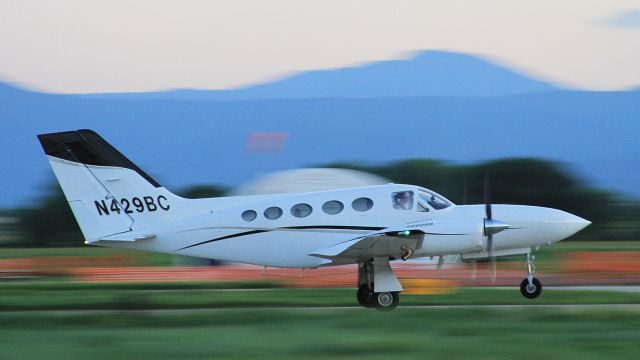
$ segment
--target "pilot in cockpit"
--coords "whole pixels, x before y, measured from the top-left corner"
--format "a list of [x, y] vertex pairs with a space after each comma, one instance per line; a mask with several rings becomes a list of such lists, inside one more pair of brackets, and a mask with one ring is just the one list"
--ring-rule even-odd
[[412, 197], [412, 193], [409, 191], [405, 191], [401, 192], [397, 192], [393, 194], [393, 205], [395, 209], [408, 210], [410, 210], [412, 206], [413, 201]]

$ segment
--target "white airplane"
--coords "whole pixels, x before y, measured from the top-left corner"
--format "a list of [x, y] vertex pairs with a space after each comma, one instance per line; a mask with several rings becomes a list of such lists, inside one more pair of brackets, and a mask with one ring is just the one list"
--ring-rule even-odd
[[394, 260], [424, 257], [439, 257], [440, 266], [448, 255], [460, 256], [464, 260], [494, 259], [501, 256], [525, 255], [528, 272], [519, 289], [526, 298], [536, 298], [542, 291], [541, 282], [534, 276], [532, 249], [542, 245], [551, 245], [574, 234], [590, 224], [587, 220], [563, 211], [542, 207], [511, 205], [456, 205], [433, 191], [414, 185], [392, 184], [317, 192], [225, 197], [205, 199], [185, 199], [173, 194], [159, 184], [91, 129], [37, 135], [85, 238], [85, 244], [149, 251], [273, 267], [294, 268], [315, 268], [334, 265], [358, 264], [358, 300], [361, 305], [389, 311], [397, 306], [402, 288], [389, 263]]

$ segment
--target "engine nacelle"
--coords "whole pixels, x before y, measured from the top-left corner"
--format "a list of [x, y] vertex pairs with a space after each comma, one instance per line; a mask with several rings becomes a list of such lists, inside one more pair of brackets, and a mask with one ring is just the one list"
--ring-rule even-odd
[[468, 220], [439, 220], [435, 219], [417, 223], [414, 226], [426, 234], [423, 235], [422, 248], [416, 252], [418, 256], [431, 256], [453, 254], [482, 250], [485, 245], [483, 233], [483, 223], [481, 219], [476, 221]]

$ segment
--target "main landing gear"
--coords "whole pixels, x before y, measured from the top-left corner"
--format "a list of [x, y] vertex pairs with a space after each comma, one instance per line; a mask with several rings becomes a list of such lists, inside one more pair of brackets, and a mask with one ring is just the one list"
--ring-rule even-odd
[[382, 311], [387, 311], [395, 309], [399, 302], [399, 292], [374, 292], [373, 288], [373, 284], [363, 284], [359, 286], [357, 293], [357, 298], [360, 305], [366, 308], [375, 308]]
[[541, 294], [542, 290], [542, 286], [539, 280], [533, 276], [535, 270], [535, 266], [533, 262], [536, 258], [529, 253], [526, 256], [526, 264], [528, 272], [527, 277], [521, 282], [520, 289], [523, 296], [529, 299], [535, 299]]
[[372, 262], [360, 263], [358, 271], [358, 286], [357, 297], [359, 304], [366, 308], [375, 308], [381, 311], [389, 311], [395, 309], [399, 302], [399, 294], [403, 289], [390, 267], [388, 258], [384, 257], [376, 257]]

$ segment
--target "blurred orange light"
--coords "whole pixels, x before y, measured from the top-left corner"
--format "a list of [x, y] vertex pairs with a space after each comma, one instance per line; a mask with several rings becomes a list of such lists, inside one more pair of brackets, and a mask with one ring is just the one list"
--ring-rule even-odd
[[257, 153], [280, 152], [284, 149], [285, 143], [289, 136], [289, 132], [275, 131], [270, 131], [266, 132], [253, 132], [248, 135], [245, 151], [248, 153]]

